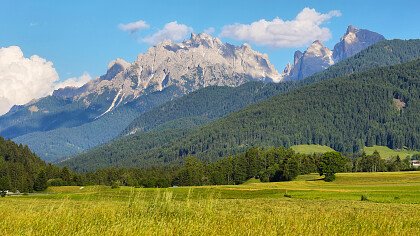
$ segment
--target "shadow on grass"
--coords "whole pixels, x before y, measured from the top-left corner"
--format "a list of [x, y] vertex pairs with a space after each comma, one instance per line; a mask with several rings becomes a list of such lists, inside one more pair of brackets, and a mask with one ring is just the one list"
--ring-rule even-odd
[[307, 181], [323, 181], [326, 179], [324, 178], [316, 178], [318, 179], [314, 179], [306, 180]]

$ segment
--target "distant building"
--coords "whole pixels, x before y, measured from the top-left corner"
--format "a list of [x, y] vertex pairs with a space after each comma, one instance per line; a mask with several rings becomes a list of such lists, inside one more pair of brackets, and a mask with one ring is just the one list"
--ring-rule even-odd
[[420, 160], [411, 160], [411, 165], [415, 168], [419, 168], [420, 166]]

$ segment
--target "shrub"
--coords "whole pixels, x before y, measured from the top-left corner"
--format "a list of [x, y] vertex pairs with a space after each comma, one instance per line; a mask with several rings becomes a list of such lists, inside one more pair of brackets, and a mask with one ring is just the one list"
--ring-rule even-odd
[[324, 181], [329, 182], [331, 182], [335, 180], [336, 178], [335, 174], [331, 173], [326, 173], [325, 176]]
[[114, 189], [121, 187], [120, 186], [120, 181], [113, 181], [111, 184], [111, 188]]
[[369, 201], [368, 197], [366, 195], [362, 195], [361, 197], [361, 201]]

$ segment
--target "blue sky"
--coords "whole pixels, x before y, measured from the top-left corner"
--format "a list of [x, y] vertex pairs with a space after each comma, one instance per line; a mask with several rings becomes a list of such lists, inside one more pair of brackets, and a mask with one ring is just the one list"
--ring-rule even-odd
[[[294, 1], [273, 1], [269, 0], [257, 1], [223, 1], [219, 0], [205, 1], [132, 1], [80, 0], [64, 1], [48, 0], [38, 1], [0, 0], [2, 11], [0, 15], [0, 47], [19, 46], [27, 57], [34, 54], [53, 62], [61, 80], [79, 76], [86, 72], [93, 76], [98, 76], [105, 73], [108, 62], [116, 58], [122, 58], [130, 62], [134, 60], [139, 53], [145, 52], [150, 45], [140, 39], [159, 31], [166, 24], [173, 21], [192, 28], [197, 34], [212, 26], [215, 30], [213, 35], [218, 36], [224, 26], [236, 23], [247, 24], [264, 19], [271, 21], [277, 17], [283, 20], [292, 20], [306, 7], [312, 8], [322, 15], [337, 9], [342, 16], [334, 16], [322, 23], [322, 27], [328, 28], [332, 37], [324, 43], [331, 49], [343, 34], [349, 24], [381, 33], [388, 39], [397, 38], [407, 39], [412, 38], [420, 38], [420, 0], [380, 1], [355, 0], [349, 1], [328, 0]], [[292, 59], [294, 50], [303, 50], [308, 46], [273, 47], [251, 42], [253, 48], [269, 55], [271, 61], [279, 71], [283, 69], [285, 64]], [[144, 20], [150, 28], [134, 33], [126, 32], [120, 29], [118, 25]], [[238, 40], [233, 37], [223, 37], [222, 41], [241, 45], [245, 40]]]

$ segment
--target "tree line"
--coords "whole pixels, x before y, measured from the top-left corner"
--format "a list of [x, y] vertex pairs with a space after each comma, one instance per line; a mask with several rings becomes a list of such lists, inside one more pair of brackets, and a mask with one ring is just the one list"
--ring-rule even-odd
[[45, 163], [26, 146], [17, 144], [12, 141], [0, 137], [0, 195], [4, 195], [6, 191], [17, 192], [29, 192], [45, 190], [49, 185], [82, 185], [85, 183], [81, 181], [82, 176], [79, 174], [75, 174], [66, 167], [60, 168], [54, 165]]
[[302, 174], [319, 173], [325, 181], [334, 181], [336, 173], [345, 172], [372, 172], [395, 171], [414, 170], [410, 162], [410, 157], [402, 158], [398, 156], [387, 159], [382, 159], [376, 150], [371, 156], [364, 153], [348, 157], [338, 152], [329, 152], [322, 154], [299, 154], [288, 148], [281, 147], [273, 148], [251, 148], [243, 153], [223, 158], [213, 162], [205, 162], [193, 156], [186, 157], [182, 165], [176, 166], [164, 166], [149, 168], [121, 168], [111, 167], [83, 174], [84, 181], [88, 184], [118, 185], [144, 187], [196, 186], [205, 185], [232, 185], [241, 184], [252, 178], [258, 179], [262, 182], [269, 182], [290, 181]]
[[[253, 147], [242, 153], [226, 157], [213, 162], [205, 162], [193, 156], [186, 157], [181, 165], [159, 166], [147, 168], [120, 168], [112, 167], [85, 173], [77, 173], [66, 167], [60, 168], [54, 165], [45, 163], [29, 150], [28, 146], [18, 145], [13, 142], [0, 137], [0, 192], [4, 195], [6, 190], [23, 192], [44, 191], [48, 186], [87, 185], [96, 185], [150, 187], [157, 187], [241, 184], [252, 178], [258, 179], [262, 182], [290, 181], [302, 174], [319, 173], [325, 181], [333, 181], [337, 172], [368, 172], [391, 171], [411, 170], [410, 157], [402, 158], [398, 156], [383, 160], [376, 151], [371, 155], [362, 154], [349, 157], [345, 156], [338, 152], [329, 152], [322, 154], [303, 154], [297, 153], [290, 148], [278, 147], [263, 148]], [[412, 158], [420, 158], [416, 156]]]

